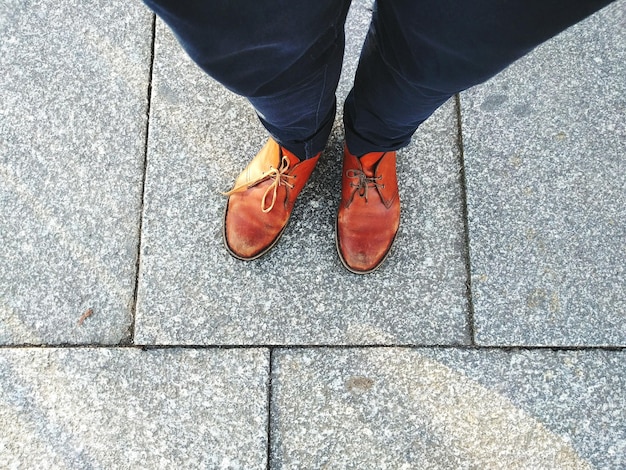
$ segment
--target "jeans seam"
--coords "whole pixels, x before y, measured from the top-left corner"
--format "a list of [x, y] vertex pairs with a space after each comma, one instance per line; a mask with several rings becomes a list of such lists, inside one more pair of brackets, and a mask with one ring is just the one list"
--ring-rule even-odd
[[[320, 121], [320, 110], [323, 99], [325, 95], [327, 80], [328, 69], [328, 65], [325, 64], [323, 74], [323, 81], [320, 94], [316, 111], [315, 116], [315, 124], [316, 132], [315, 136], [317, 136], [317, 132], [319, 131]], [[313, 155], [309, 155], [312, 151], [312, 147], [313, 141], [317, 137], [313, 137], [314, 138], [309, 140], [305, 143], [306, 159]]]
[[324, 69], [323, 78], [323, 82], [317, 108], [316, 111], [315, 122], [316, 128], [320, 126], [320, 121], [319, 117], [320, 109], [322, 103], [326, 88], [327, 77], [328, 69], [328, 65], [325, 65]]

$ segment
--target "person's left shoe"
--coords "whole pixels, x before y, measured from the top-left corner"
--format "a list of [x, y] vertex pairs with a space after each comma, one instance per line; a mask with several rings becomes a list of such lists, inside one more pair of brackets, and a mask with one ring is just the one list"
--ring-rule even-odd
[[399, 227], [400, 217], [400, 203], [396, 172], [396, 151], [368, 153], [359, 158], [351, 154], [346, 145], [344, 152], [342, 183], [342, 196], [337, 218], [336, 237], [337, 248], [341, 261], [348, 270], [357, 274], [366, 274], [378, 268], [388, 254], [395, 239]]
[[297, 197], [307, 182], [318, 160], [321, 153], [312, 158], [301, 161], [298, 157], [270, 138], [267, 143], [236, 179], [233, 189], [224, 194], [228, 196], [224, 218], [223, 235], [226, 248], [232, 256], [241, 260], [253, 260], [268, 252], [278, 241], [288, 222]]

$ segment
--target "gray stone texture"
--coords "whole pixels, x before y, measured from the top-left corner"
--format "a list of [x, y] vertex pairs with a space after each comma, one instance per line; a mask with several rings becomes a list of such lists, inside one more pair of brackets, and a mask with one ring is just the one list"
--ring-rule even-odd
[[262, 349], [201, 350], [181, 349], [151, 350], [105, 348], [85, 349], [30, 349], [0, 350], [0, 468], [134, 469], [181, 468], [234, 469], [265, 469], [267, 458], [267, 389], [269, 353]]
[[[127, 338], [134, 292], [144, 152], [152, 18], [147, 10], [135, 2], [84, 1], [69, 0], [61, 2], [8, 0], [0, 3], [0, 140], [0, 344], [116, 343]], [[94, 314], [80, 326], [76, 322], [90, 308]]]
[[395, 469], [623, 469], [626, 465], [626, 357], [623, 351], [563, 351], [537, 350], [531, 351], [378, 348], [374, 349], [300, 349], [278, 350], [273, 356], [271, 419], [271, 469], [328, 468]]
[[462, 94], [462, 123], [467, 174], [472, 283], [477, 344], [495, 345], [626, 345], [626, 152], [626, 78], [624, 66], [626, 62], [626, 2], [619, 1], [538, 49], [489, 82]]
[[[342, 133], [339, 116], [325, 154], [296, 205], [290, 224], [278, 245], [265, 257], [253, 262], [236, 261], [224, 250], [222, 238], [222, 216], [226, 199], [220, 192], [229, 189], [238, 174], [268, 138], [248, 104], [205, 76], [185, 55], [168, 30], [160, 22], [157, 27], [152, 106], [151, 112], [136, 335], [137, 344], [456, 344], [468, 342], [463, 226], [461, 208], [456, 114], [453, 101], [444, 106], [420, 131], [413, 144], [399, 154], [399, 171], [403, 204], [402, 225], [390, 257], [379, 271], [367, 276], [355, 276], [344, 269], [337, 257], [334, 238], [334, 220], [339, 198]], [[366, 2], [355, 2], [348, 21], [348, 51], [358, 50], [370, 18]], [[346, 68], [354, 69], [357, 58], [355, 52], [346, 58]], [[348, 86], [344, 76], [339, 94], [346, 95]]]
[[[248, 104], [205, 76], [184, 54], [167, 29], [158, 22], [148, 148], [141, 257], [137, 271], [151, 55], [152, 15], [140, 2], [6, 0], [0, 3], [0, 458], [0, 468], [393, 469], [626, 469], [626, 350], [618, 348], [569, 350], [465, 347], [470, 343], [457, 112], [454, 101], [446, 104], [419, 131], [412, 145], [398, 154], [403, 224], [390, 258], [377, 273], [363, 277], [350, 274], [339, 264], [334, 245], [334, 219], [338, 201], [342, 144], [341, 109], [324, 157], [300, 199], [284, 238], [267, 257], [249, 264], [232, 259], [222, 246], [221, 223], [225, 191], [265, 141], [266, 135]], [[625, 120], [626, 2], [622, 0], [546, 45], [487, 84], [462, 94], [462, 106], [476, 341], [483, 345], [626, 345]], [[371, 0], [354, 0], [347, 24], [346, 60], [337, 95], [341, 104], [349, 91], [372, 8]], [[136, 276], [139, 280], [135, 342], [150, 345], [245, 345], [249, 348], [111, 347], [130, 338]], [[332, 345], [435, 345], [458, 347], [404, 348], [392, 347], [336, 348]], [[15, 345], [62, 343], [71, 347], [38, 348]], [[267, 345], [316, 345], [320, 347], [268, 349]]]

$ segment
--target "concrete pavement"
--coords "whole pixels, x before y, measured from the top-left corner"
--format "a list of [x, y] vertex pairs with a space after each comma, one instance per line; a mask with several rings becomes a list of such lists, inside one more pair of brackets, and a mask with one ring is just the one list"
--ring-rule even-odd
[[[140, 2], [8, 1], [0, 5], [0, 282], [0, 468], [146, 468], [273, 469], [626, 468], [626, 119], [626, 2], [620, 0], [541, 47], [493, 79], [450, 100], [418, 130], [412, 144], [398, 155], [403, 224], [390, 257], [379, 271], [364, 277], [345, 272], [335, 253], [333, 226], [338, 199], [342, 138], [339, 115], [325, 154], [300, 198], [282, 241], [264, 258], [248, 264], [232, 259], [222, 247], [221, 224], [225, 190], [267, 137], [247, 103], [204, 76], [184, 54], [169, 31]], [[342, 102], [348, 92], [371, 11], [370, 2], [354, 0], [348, 19], [346, 57], [337, 99]]]

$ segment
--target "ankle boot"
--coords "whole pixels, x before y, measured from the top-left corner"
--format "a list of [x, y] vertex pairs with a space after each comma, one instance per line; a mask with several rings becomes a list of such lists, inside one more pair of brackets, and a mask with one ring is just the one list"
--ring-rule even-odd
[[233, 188], [225, 194], [228, 198], [224, 215], [223, 234], [226, 248], [232, 256], [242, 260], [253, 260], [268, 252], [278, 241], [288, 222], [297, 197], [307, 182], [318, 160], [321, 153], [312, 158], [301, 162], [299, 158], [270, 138], [266, 144], [238, 177]]
[[346, 268], [353, 273], [362, 274], [371, 272], [381, 265], [388, 254], [398, 231], [400, 216], [400, 204], [396, 172], [396, 151], [368, 153], [359, 158], [351, 154], [346, 146], [344, 150], [342, 181], [342, 195], [337, 217], [336, 240], [339, 257]]

